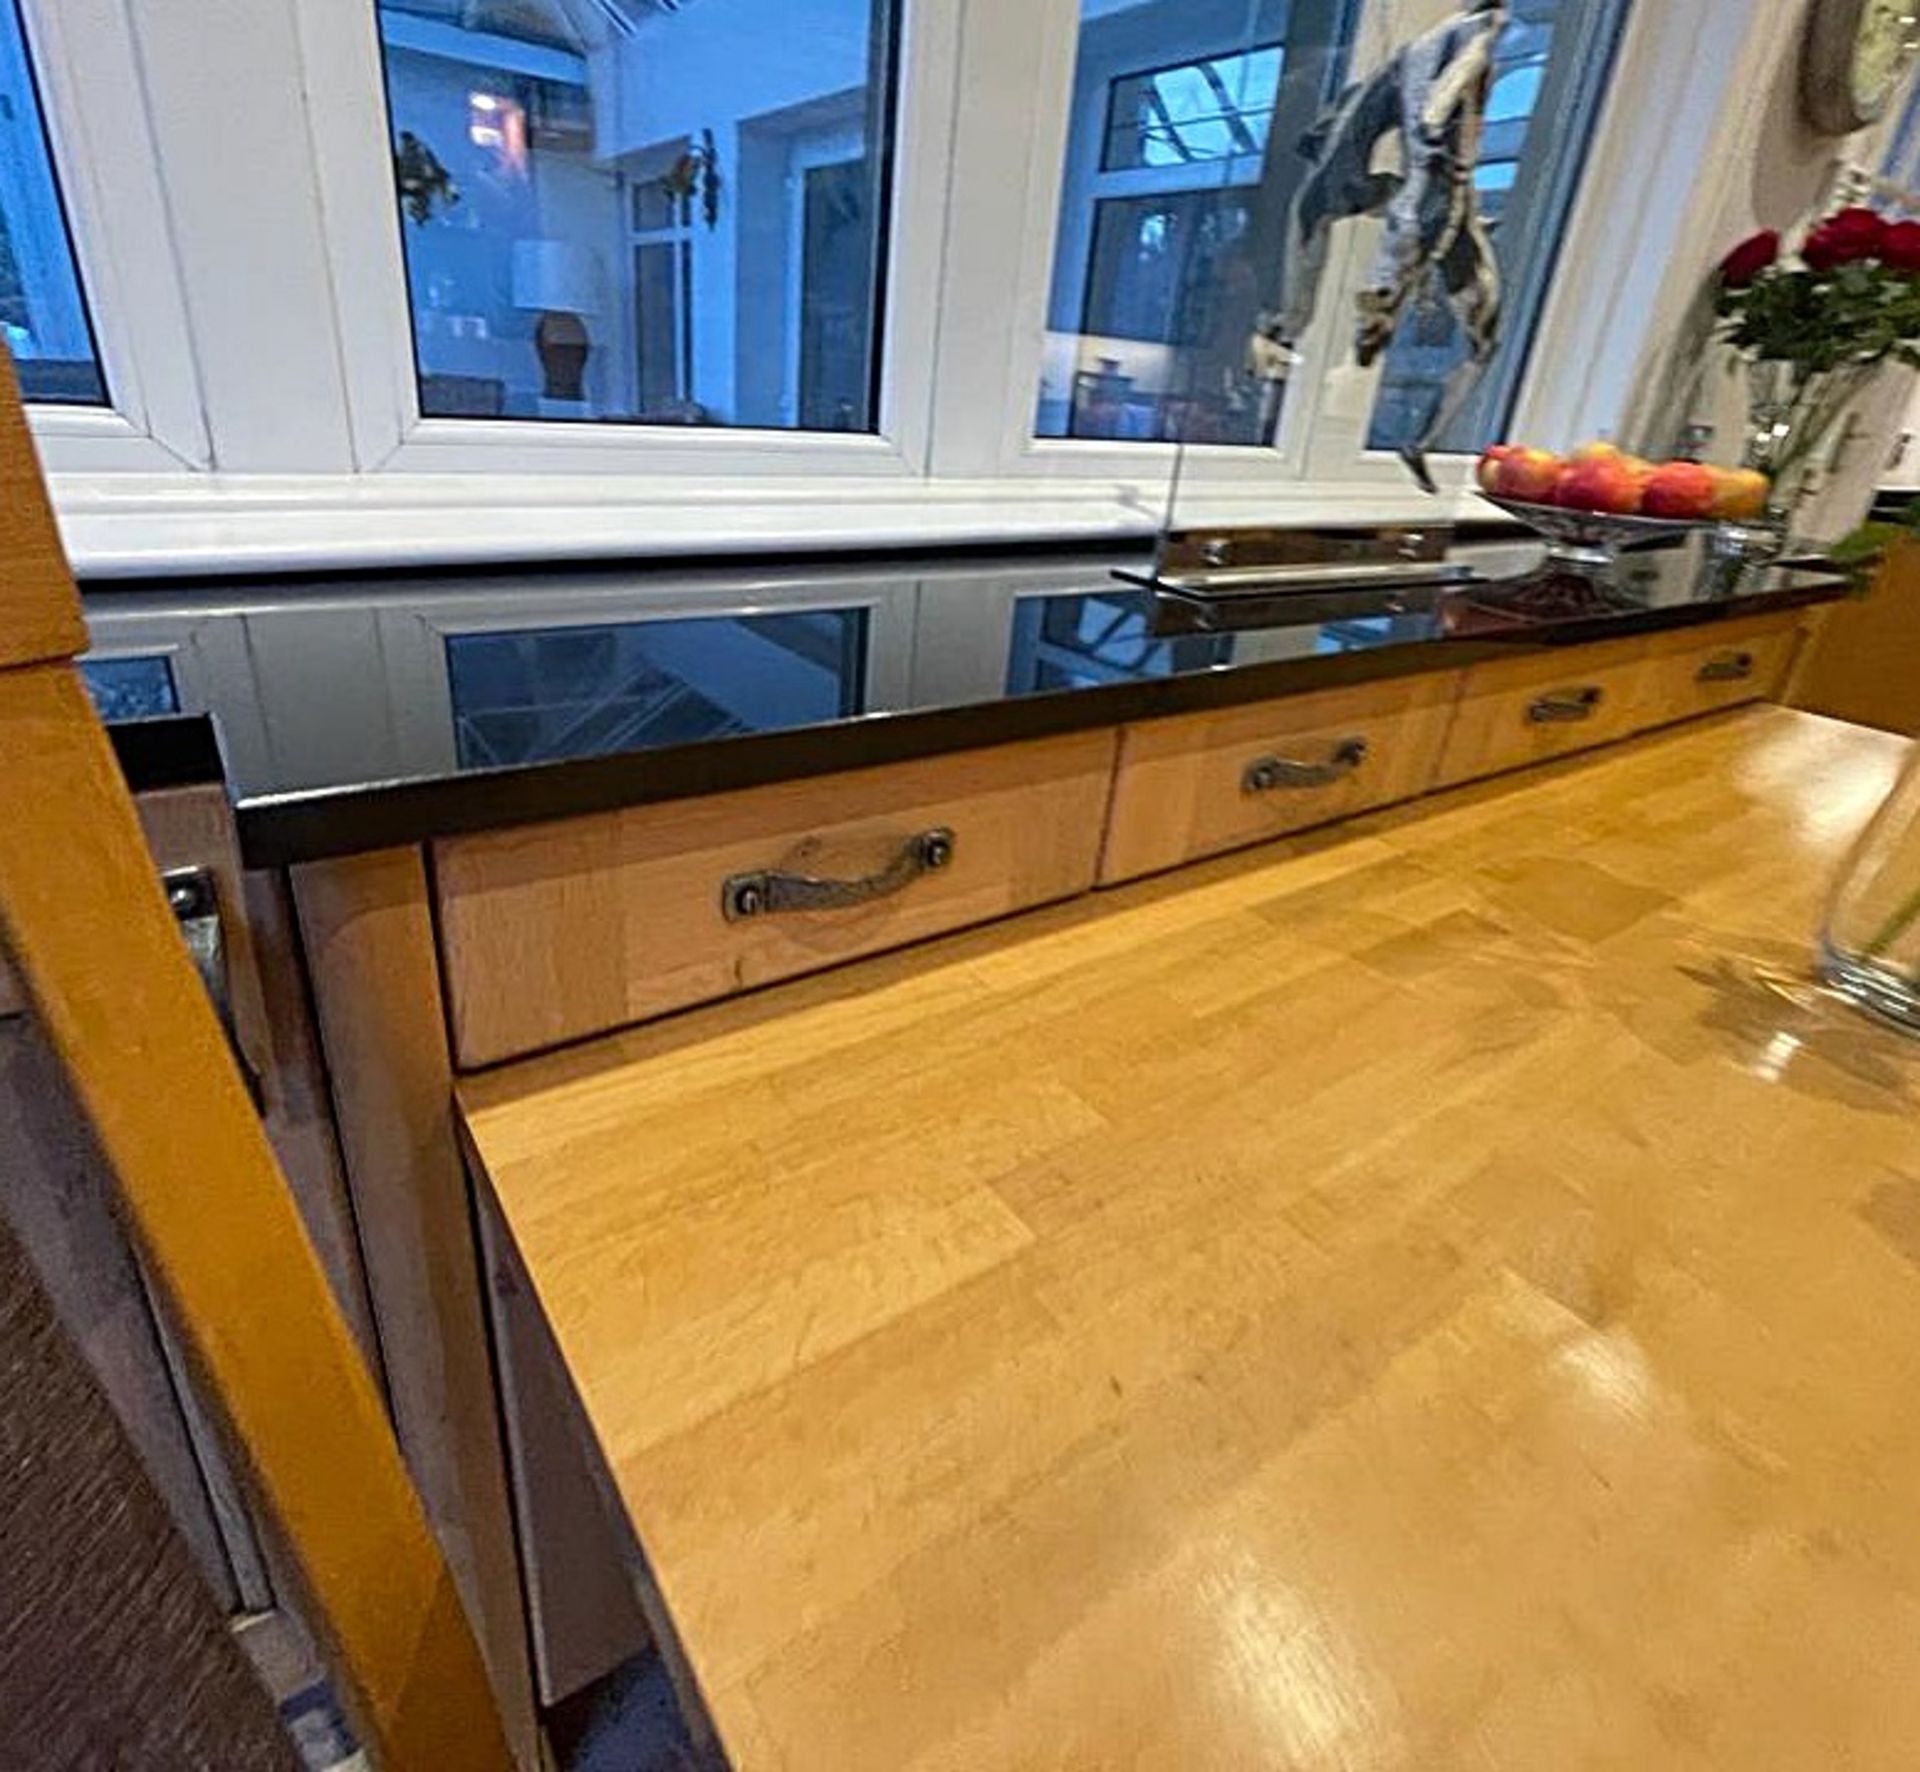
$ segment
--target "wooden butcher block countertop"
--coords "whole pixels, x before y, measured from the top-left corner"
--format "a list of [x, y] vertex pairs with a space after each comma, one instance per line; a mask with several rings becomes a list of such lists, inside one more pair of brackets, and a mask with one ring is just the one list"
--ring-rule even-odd
[[1803, 966], [1827, 880], [1900, 764], [1903, 741], [1812, 716], [1763, 708], [1099, 896], [466, 1081], [471, 1136], [557, 1336], [726, 1749], [742, 1772], [1008, 1768], [1851, 1768], [1911, 1769], [1920, 1733], [1920, 1046], [1767, 989], [1751, 963]]

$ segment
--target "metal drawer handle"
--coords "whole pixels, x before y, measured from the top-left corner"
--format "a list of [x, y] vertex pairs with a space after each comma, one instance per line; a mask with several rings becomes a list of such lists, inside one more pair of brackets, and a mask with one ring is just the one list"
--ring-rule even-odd
[[1538, 724], [1573, 723], [1591, 718], [1604, 700], [1604, 691], [1595, 685], [1569, 690], [1552, 692], [1537, 699], [1528, 706], [1527, 721]]
[[768, 869], [730, 876], [723, 882], [721, 900], [723, 915], [730, 922], [795, 911], [812, 911], [853, 907], [897, 893], [924, 874], [946, 868], [953, 858], [956, 840], [953, 830], [938, 826], [911, 837], [892, 861], [874, 873], [850, 879], [833, 879]]
[[1265, 793], [1281, 788], [1300, 789], [1329, 785], [1354, 773], [1368, 757], [1370, 748], [1367, 739], [1356, 737], [1341, 741], [1324, 762], [1311, 763], [1269, 755], [1259, 758], [1247, 765], [1242, 778], [1242, 792], [1250, 795]]
[[1703, 684], [1742, 681], [1754, 676], [1756, 662], [1753, 654], [1746, 650], [1717, 656], [1702, 663], [1696, 673], [1696, 681]]

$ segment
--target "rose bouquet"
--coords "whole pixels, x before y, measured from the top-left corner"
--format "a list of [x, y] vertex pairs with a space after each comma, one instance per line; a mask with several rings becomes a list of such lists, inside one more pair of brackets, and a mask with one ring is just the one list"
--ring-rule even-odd
[[1737, 245], [1721, 263], [1714, 299], [1720, 335], [1743, 359], [1750, 379], [1747, 465], [1771, 476], [1777, 501], [1791, 499], [1791, 482], [1838, 419], [1889, 360], [1920, 369], [1920, 221], [1889, 222], [1870, 208], [1842, 209], [1813, 226], [1793, 258], [1783, 254], [1779, 233], [1764, 230]]

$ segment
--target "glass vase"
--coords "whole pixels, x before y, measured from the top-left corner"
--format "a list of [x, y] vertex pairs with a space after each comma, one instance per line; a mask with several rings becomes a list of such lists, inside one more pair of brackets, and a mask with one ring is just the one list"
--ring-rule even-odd
[[1869, 384], [1879, 365], [1847, 362], [1829, 370], [1810, 373], [1790, 362], [1765, 359], [1747, 361], [1748, 409], [1743, 465], [1766, 474], [1772, 482], [1767, 518], [1784, 531], [1790, 528], [1795, 510], [1810, 490], [1820, 451], [1835, 426]]
[[1849, 999], [1920, 1035], [1920, 746], [1850, 857], [1832, 897], [1820, 941], [1820, 969], [1827, 983]]

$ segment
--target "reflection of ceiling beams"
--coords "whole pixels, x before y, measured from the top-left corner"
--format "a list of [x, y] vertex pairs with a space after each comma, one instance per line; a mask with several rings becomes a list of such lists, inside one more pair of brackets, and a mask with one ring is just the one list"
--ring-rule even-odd
[[460, 30], [576, 52], [589, 51], [636, 35], [645, 19], [683, 10], [690, 0], [383, 0], [383, 10], [434, 19]]
[[386, 7], [381, 14], [382, 38], [387, 47], [441, 58], [466, 69], [488, 69], [571, 86], [585, 86], [588, 77], [587, 62], [581, 46], [555, 47], [550, 42], [463, 28], [456, 19]]
[[571, 15], [583, 21], [579, 29], [594, 44], [604, 41], [609, 31], [617, 37], [630, 38], [638, 34], [641, 21], [650, 16], [670, 15], [685, 9], [692, 0], [559, 0]]

